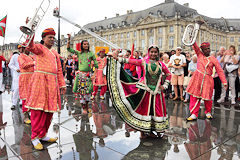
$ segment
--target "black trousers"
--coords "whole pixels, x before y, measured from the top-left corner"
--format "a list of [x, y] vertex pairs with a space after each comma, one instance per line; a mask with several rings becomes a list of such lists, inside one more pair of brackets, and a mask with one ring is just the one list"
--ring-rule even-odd
[[214, 80], [214, 87], [215, 91], [214, 96], [214, 101], [216, 101], [220, 98], [221, 94], [222, 84], [221, 86], [221, 81], [219, 77], [215, 77]]

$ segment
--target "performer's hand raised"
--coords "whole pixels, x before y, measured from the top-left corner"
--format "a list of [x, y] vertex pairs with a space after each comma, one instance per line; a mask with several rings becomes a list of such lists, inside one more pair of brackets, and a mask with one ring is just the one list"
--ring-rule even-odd
[[69, 41], [71, 37], [71, 34], [67, 34]]

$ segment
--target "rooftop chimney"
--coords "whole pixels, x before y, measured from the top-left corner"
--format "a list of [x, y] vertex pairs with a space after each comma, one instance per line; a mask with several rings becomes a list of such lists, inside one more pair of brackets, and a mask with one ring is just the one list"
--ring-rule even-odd
[[165, 3], [170, 3], [174, 2], [174, 0], [165, 0]]
[[107, 18], [108, 17], [105, 17], [105, 21]]
[[116, 13], [116, 17], [120, 16], [119, 15], [119, 13]]
[[187, 7], [189, 7], [189, 3], [184, 3], [183, 5]]

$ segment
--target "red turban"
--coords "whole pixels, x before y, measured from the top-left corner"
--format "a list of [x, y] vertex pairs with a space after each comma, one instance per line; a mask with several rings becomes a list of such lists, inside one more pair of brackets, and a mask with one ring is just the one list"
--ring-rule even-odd
[[105, 53], [105, 49], [103, 48], [101, 48], [99, 52], [100, 53]]
[[210, 47], [210, 43], [208, 42], [203, 42], [200, 47], [202, 49], [209, 48]]
[[48, 35], [54, 35], [54, 37], [56, 33], [55, 32], [53, 28], [49, 28], [45, 29], [42, 33], [42, 38]]

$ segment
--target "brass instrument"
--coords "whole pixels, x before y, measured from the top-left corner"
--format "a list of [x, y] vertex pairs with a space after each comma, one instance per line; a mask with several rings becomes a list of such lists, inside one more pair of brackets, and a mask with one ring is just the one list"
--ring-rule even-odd
[[21, 26], [20, 29], [23, 32], [19, 40], [19, 44], [20, 44], [25, 47], [27, 47], [31, 41], [34, 36], [34, 34], [38, 27], [45, 14], [48, 9], [50, 5], [50, 0], [43, 0], [40, 5], [36, 10], [33, 17], [28, 21], [26, 26]]
[[[188, 24], [185, 29], [182, 39], [183, 44], [187, 46], [191, 46], [195, 43], [198, 33], [198, 32], [200, 28], [201, 24], [205, 23], [204, 22], [203, 20], [195, 20], [195, 24]], [[200, 17], [199, 15], [196, 19]]]

